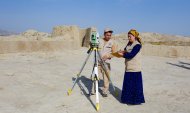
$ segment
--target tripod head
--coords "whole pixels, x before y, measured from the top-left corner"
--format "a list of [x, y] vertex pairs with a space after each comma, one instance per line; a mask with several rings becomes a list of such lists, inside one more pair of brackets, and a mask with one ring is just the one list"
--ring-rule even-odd
[[97, 31], [93, 31], [91, 32], [90, 41], [90, 47], [98, 47], [99, 45], [99, 33]]
[[100, 37], [98, 32], [96, 30], [92, 30], [94, 31], [91, 31], [90, 40], [90, 49], [87, 51], [88, 55], [93, 48], [98, 48], [99, 46], [99, 37]]

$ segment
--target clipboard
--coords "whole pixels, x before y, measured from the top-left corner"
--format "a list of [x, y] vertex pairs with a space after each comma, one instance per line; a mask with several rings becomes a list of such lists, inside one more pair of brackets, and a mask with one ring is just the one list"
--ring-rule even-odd
[[120, 58], [124, 56], [119, 55], [118, 52], [114, 52], [116, 53], [110, 53], [115, 57]]

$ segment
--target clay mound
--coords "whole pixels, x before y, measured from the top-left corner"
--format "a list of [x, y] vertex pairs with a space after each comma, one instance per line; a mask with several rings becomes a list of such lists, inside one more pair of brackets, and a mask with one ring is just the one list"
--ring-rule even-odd
[[89, 45], [90, 33], [92, 29], [93, 28], [81, 29], [76, 26], [57, 26], [53, 28], [52, 35], [50, 35], [47, 33], [39, 32], [35, 30], [27, 30], [27, 31], [20, 34], [21, 35], [7, 36], [0, 36], [0, 54], [3, 53], [12, 53], [27, 52], [46, 51], [51, 51], [66, 50], [70, 50], [79, 49], [82, 47], [88, 47]]
[[52, 38], [55, 39], [63, 39], [66, 43], [69, 48], [75, 46], [77, 48], [82, 47], [80, 46], [84, 47], [88, 47], [90, 42], [89, 43], [90, 37], [90, 35], [91, 31], [97, 29], [93, 27], [91, 27], [86, 29], [82, 29], [77, 26], [57, 26], [53, 28], [52, 34]]
[[50, 39], [51, 37], [51, 35], [47, 33], [43, 32], [38, 32], [40, 31], [29, 29], [31, 30], [28, 30], [24, 32], [17, 35], [4, 36], [0, 36], [0, 41], [28, 41], [43, 40]]
[[[141, 37], [144, 44], [159, 45], [175, 46], [190, 46], [190, 37], [179, 36], [175, 35], [177, 36], [173, 35], [168, 35], [156, 33], [140, 33], [140, 37]], [[114, 39], [118, 41], [116, 42], [125, 43], [126, 43], [127, 40], [128, 42], [127, 33], [121, 33], [123, 34], [118, 34], [114, 35]]]
[[[140, 33], [140, 37], [142, 38], [143, 43], [143, 47], [142, 51], [143, 55], [153, 56], [170, 57], [190, 57], [190, 53], [186, 51], [190, 51], [190, 37], [177, 36], [167, 35], [155, 33]], [[123, 49], [126, 45], [128, 41], [128, 37], [127, 33], [123, 33], [121, 34], [117, 34], [113, 36], [113, 38], [116, 42], [118, 44], [118, 48], [121, 49]]]
[[39, 32], [35, 30], [31, 29], [26, 31], [22, 33], [21, 32], [21, 36], [27, 38], [37, 38], [35, 39], [42, 38], [46, 38], [50, 37], [50, 34], [42, 32]]
[[53, 28], [52, 34], [52, 38], [55, 39], [59, 39], [64, 40], [65, 48], [74, 48], [76, 49], [81, 47], [80, 34], [80, 29], [76, 26], [57, 26]]

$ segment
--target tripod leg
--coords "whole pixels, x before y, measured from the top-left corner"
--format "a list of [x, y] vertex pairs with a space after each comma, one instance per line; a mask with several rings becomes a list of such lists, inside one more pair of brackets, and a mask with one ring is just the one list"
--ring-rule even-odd
[[95, 81], [96, 87], [96, 110], [98, 111], [100, 107], [99, 101], [99, 97], [98, 86], [98, 80]]
[[90, 78], [92, 79], [93, 71], [94, 73], [95, 63], [93, 66], [92, 73]]
[[77, 78], [75, 80], [71, 89], [68, 89], [67, 94], [70, 95], [71, 95], [73, 89], [74, 89], [76, 82], [77, 84], [78, 79], [84, 68], [92, 52], [93, 51], [90, 51], [86, 59], [85, 60], [85, 61], [82, 66], [79, 73], [77, 74]]
[[98, 56], [101, 62], [101, 65], [105, 73], [109, 80], [114, 91], [116, 96], [118, 96], [118, 93], [114, 86], [110, 76], [107, 71], [108, 69], [107, 65], [105, 63], [101, 58], [101, 56], [99, 52], [100, 51], [96, 51], [98, 52]]
[[96, 94], [95, 93], [95, 89], [96, 91], [95, 86], [95, 79], [93, 77], [95, 65], [94, 63], [93, 67], [90, 78], [92, 82], [92, 86], [90, 88], [89, 92], [89, 96]]
[[97, 48], [95, 51], [95, 64], [94, 71], [95, 79], [96, 93], [96, 110], [98, 111], [100, 109], [99, 98], [98, 84], [99, 77], [98, 74], [98, 66], [97, 53]]

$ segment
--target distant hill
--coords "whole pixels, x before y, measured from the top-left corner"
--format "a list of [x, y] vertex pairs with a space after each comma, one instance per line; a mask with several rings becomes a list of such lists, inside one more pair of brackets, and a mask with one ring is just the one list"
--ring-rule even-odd
[[17, 33], [12, 32], [0, 29], [0, 36], [7, 36], [17, 34]]

